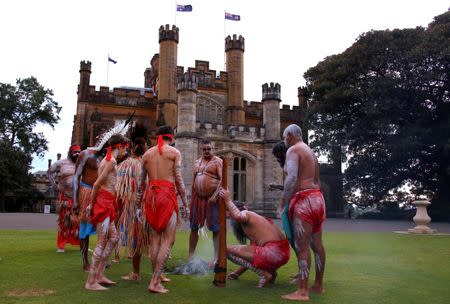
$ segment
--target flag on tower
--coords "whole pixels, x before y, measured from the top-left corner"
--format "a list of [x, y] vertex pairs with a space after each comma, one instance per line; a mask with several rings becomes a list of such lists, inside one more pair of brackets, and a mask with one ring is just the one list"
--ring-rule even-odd
[[192, 12], [193, 8], [192, 9], [192, 5], [178, 5], [177, 3], [177, 9], [175, 9], [179, 12]]
[[118, 62], [115, 60], [114, 60], [108, 56], [108, 62], [111, 62], [115, 64]]
[[240, 15], [231, 14], [226, 12], [225, 13], [225, 19], [235, 21], [240, 21]]

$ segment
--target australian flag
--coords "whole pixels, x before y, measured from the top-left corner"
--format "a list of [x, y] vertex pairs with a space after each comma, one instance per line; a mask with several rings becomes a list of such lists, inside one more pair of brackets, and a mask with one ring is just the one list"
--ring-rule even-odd
[[225, 19], [235, 21], [240, 21], [240, 15], [231, 14], [226, 12], [225, 13]]
[[192, 5], [177, 5], [177, 11], [180, 12], [192, 12]]
[[108, 61], [113, 63], [116, 64], [117, 62], [118, 61], [114, 60], [108, 56]]

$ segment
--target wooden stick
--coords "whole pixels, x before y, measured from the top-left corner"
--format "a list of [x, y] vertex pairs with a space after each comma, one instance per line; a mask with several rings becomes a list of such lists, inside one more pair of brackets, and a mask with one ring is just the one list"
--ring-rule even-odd
[[[215, 265], [215, 270], [214, 268], [215, 275], [213, 283], [216, 287], [225, 287], [226, 283], [227, 262], [226, 249], [227, 251], [226, 236], [227, 235], [226, 230], [227, 225], [226, 218], [226, 206], [224, 200], [220, 198], [218, 201], [219, 206], [218, 207], [219, 238], [218, 259]], [[223, 159], [222, 175], [222, 179], [221, 184], [222, 188], [227, 189], [228, 165], [226, 158]]]

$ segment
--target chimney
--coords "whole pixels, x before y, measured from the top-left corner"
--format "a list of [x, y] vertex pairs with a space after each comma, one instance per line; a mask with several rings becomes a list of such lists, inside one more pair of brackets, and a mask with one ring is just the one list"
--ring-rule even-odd
[[48, 168], [50, 168], [52, 164], [52, 160], [50, 159], [48, 159]]

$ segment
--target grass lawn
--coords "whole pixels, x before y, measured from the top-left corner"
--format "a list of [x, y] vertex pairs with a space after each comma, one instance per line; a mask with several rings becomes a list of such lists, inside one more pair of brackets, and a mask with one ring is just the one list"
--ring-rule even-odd
[[[148, 259], [144, 259], [142, 266], [143, 279], [140, 283], [120, 281], [120, 276], [131, 271], [131, 260], [124, 259], [120, 264], [114, 264], [107, 272], [108, 277], [120, 283], [106, 292], [92, 292], [84, 289], [86, 274], [81, 271], [81, 259], [77, 248], [67, 245], [65, 254], [56, 254], [55, 249], [55, 231], [14, 231], [2, 230], [0, 236], [0, 303], [173, 303], [290, 303], [281, 299], [280, 295], [294, 291], [297, 287], [288, 283], [288, 276], [296, 272], [296, 262], [293, 254], [289, 263], [280, 270], [276, 284], [260, 289], [254, 288], [257, 283], [257, 276], [247, 271], [238, 281], [229, 281], [226, 288], [214, 288], [211, 283], [213, 275], [203, 276], [168, 275], [173, 281], [167, 284], [170, 294], [163, 295], [149, 294], [146, 289], [150, 275], [150, 264]], [[391, 233], [326, 233], [324, 238], [327, 254], [325, 281], [326, 292], [323, 296], [311, 295], [311, 303], [450, 303], [450, 236], [425, 236], [403, 235]], [[188, 232], [182, 231], [178, 233], [172, 256], [168, 263], [169, 269], [187, 257]], [[210, 240], [199, 245], [200, 248], [210, 247]], [[229, 262], [229, 269], [233, 270], [237, 267]], [[230, 235], [230, 244], [235, 242]]]

